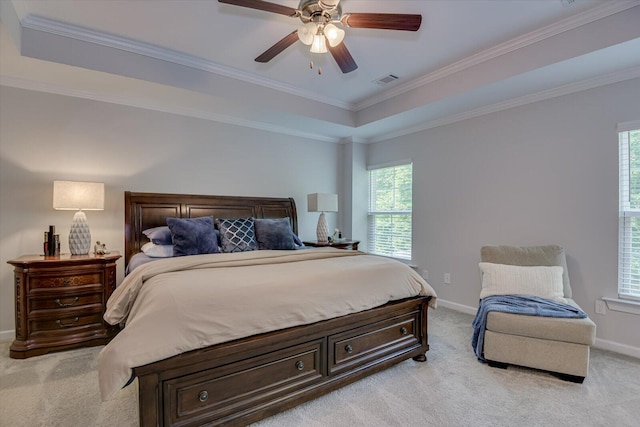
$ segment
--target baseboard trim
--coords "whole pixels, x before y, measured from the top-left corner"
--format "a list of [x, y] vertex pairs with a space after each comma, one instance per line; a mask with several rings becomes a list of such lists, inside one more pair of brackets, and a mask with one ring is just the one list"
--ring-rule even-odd
[[618, 343], [616, 342], [596, 338], [595, 342], [593, 346], [595, 348], [606, 350], [622, 354], [640, 359], [640, 348]]
[[437, 298], [437, 304], [443, 307], [448, 308], [471, 315], [475, 315], [477, 311], [477, 307], [472, 307], [439, 298]]
[[15, 336], [15, 330], [8, 330], [6, 331], [0, 331], [0, 342], [10, 342], [14, 340]]
[[[640, 348], [607, 340], [596, 338], [593, 348], [596, 348], [609, 351], [633, 357], [640, 359]], [[471, 315], [475, 315], [477, 311], [477, 308], [438, 298], [437, 301], [438, 305], [443, 307], [448, 308]]]

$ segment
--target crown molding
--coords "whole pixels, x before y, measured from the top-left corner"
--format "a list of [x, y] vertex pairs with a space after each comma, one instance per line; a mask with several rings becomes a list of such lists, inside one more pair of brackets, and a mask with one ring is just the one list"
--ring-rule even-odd
[[406, 83], [398, 85], [386, 91], [357, 103], [354, 108], [358, 111], [399, 95], [416, 89], [420, 87], [482, 63], [541, 41], [562, 33], [596, 21], [639, 5], [640, 0], [625, 1], [606, 1], [600, 5], [583, 12], [559, 21], [497, 45], [444, 67]]
[[100, 45], [177, 64], [222, 76], [261, 86], [348, 110], [355, 111], [355, 105], [321, 95], [315, 92], [301, 90], [293, 86], [262, 77], [195, 56], [169, 49], [127, 38], [85, 28], [29, 14], [21, 22], [22, 27], [51, 34], [70, 38], [81, 41]]
[[312, 133], [298, 131], [285, 127], [272, 125], [258, 121], [243, 119], [199, 109], [183, 107], [131, 97], [116, 96], [104, 93], [75, 89], [67, 86], [38, 82], [21, 78], [6, 76], [0, 76], [0, 86], [4, 86], [53, 94], [73, 97], [156, 111], [211, 121], [270, 132], [326, 142], [340, 143], [340, 139]]
[[477, 108], [469, 111], [460, 113], [429, 121], [421, 125], [404, 129], [377, 137], [368, 139], [367, 143], [376, 143], [442, 126], [520, 106], [603, 86], [637, 78], [640, 78], [640, 67], [633, 67], [628, 69], [622, 70], [564, 85], [554, 88], [496, 103]]
[[[340, 144], [346, 142], [346, 138], [334, 138], [321, 135], [296, 131], [285, 127], [270, 125], [265, 123], [223, 115], [202, 110], [152, 102], [136, 98], [117, 96], [89, 91], [75, 89], [65, 86], [38, 82], [20, 78], [5, 76], [0, 76], [0, 86], [10, 87], [104, 102], [185, 116], [249, 128], [315, 140]], [[469, 119], [540, 101], [620, 82], [640, 77], [640, 66], [631, 68], [584, 80], [481, 107], [468, 111], [429, 121], [420, 125], [385, 134], [372, 138], [364, 138], [352, 137], [350, 141], [364, 144], [381, 142]]]

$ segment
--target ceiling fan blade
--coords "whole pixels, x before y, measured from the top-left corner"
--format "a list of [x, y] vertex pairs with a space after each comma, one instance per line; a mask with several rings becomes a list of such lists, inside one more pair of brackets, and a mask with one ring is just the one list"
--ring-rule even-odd
[[288, 16], [297, 16], [297, 10], [293, 8], [265, 1], [259, 0], [217, 0], [221, 3], [229, 4], [253, 9], [261, 10], [274, 13], [281, 14]]
[[416, 31], [420, 28], [422, 20], [422, 16], [418, 14], [399, 14], [377, 13], [350, 13], [342, 15], [341, 23], [347, 27], [358, 28], [386, 29], [391, 30]]
[[264, 63], [268, 62], [287, 48], [294, 43], [299, 40], [296, 30], [286, 36], [282, 39], [276, 43], [255, 59], [256, 62]]
[[334, 47], [328, 46], [328, 49], [343, 73], [348, 73], [353, 71], [357, 69], [358, 67], [346, 46], [344, 42], [343, 42]]

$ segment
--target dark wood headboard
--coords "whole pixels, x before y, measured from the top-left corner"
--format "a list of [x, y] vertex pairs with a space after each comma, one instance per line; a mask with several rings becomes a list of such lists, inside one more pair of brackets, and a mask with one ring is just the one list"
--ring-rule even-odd
[[148, 240], [141, 232], [146, 229], [166, 225], [166, 217], [193, 218], [207, 216], [213, 216], [214, 220], [222, 218], [277, 218], [290, 217], [292, 229], [297, 235], [297, 213], [294, 198], [243, 197], [233, 196], [193, 195], [156, 193], [140, 193], [125, 191], [125, 267], [129, 260]]

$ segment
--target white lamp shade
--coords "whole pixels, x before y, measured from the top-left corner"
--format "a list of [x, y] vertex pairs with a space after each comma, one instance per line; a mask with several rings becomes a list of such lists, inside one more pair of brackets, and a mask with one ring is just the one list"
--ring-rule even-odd
[[310, 50], [313, 53], [325, 53], [328, 51], [326, 45], [326, 39], [324, 35], [322, 34], [316, 34], [313, 38], [312, 44]]
[[337, 194], [323, 193], [314, 193], [312, 194], [308, 194], [307, 198], [308, 204], [308, 212], [338, 212], [338, 198]]
[[57, 210], [104, 210], [104, 183], [67, 181], [54, 181], [53, 186], [53, 208]]
[[331, 47], [334, 47], [340, 44], [343, 40], [345, 35], [345, 31], [343, 29], [339, 28], [333, 24], [327, 24], [324, 29], [324, 33]]
[[298, 28], [297, 34], [301, 42], [306, 45], [312, 45], [313, 39], [317, 32], [317, 26], [314, 22], [310, 22]]

